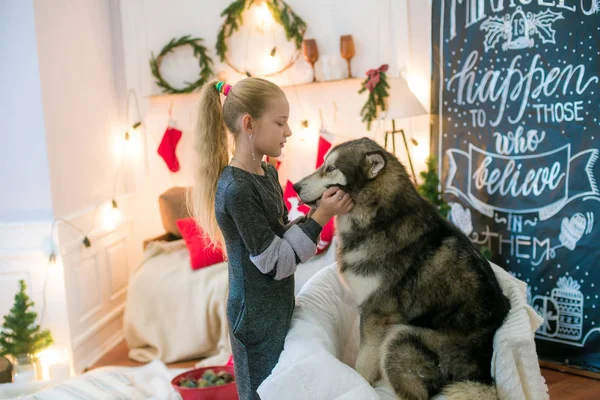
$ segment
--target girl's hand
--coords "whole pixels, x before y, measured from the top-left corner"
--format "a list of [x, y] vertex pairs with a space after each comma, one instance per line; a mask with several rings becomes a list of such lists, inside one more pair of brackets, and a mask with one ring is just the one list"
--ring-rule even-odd
[[354, 205], [354, 202], [349, 194], [336, 187], [331, 187], [324, 192], [321, 199], [318, 204], [317, 208], [311, 217], [322, 226], [326, 225], [329, 220], [334, 216], [344, 214], [350, 212]]

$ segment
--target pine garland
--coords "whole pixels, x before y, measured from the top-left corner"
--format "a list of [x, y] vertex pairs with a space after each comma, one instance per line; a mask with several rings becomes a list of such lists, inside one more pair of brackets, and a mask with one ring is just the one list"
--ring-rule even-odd
[[441, 192], [438, 190], [439, 184], [439, 178], [437, 172], [437, 163], [435, 158], [430, 156], [426, 162], [427, 170], [420, 173], [421, 178], [423, 179], [423, 183], [417, 187], [419, 193], [437, 207], [441, 215], [446, 219], [450, 208], [444, 199]]
[[360, 94], [369, 89], [369, 95], [366, 102], [361, 110], [362, 122], [367, 122], [367, 130], [370, 130], [372, 121], [376, 119], [378, 114], [378, 108], [382, 111], [386, 110], [385, 100], [389, 95], [388, 90], [390, 86], [387, 81], [387, 77], [386, 73], [387, 69], [387, 65], [385, 65], [376, 70], [371, 70], [367, 72], [367, 78], [362, 83], [362, 87], [358, 93]]
[[221, 27], [217, 38], [216, 49], [216, 53], [220, 58], [221, 63], [225, 60], [225, 55], [228, 49], [226, 42], [226, 39], [230, 37], [243, 23], [243, 18], [242, 14], [246, 7], [246, 0], [236, 0], [227, 7], [220, 15], [226, 17], [225, 21]]
[[305, 21], [300, 18], [285, 2], [278, 0], [271, 0], [266, 3], [275, 21], [282, 25], [286, 33], [287, 40], [294, 41], [296, 45], [296, 49], [300, 49], [302, 45], [305, 32], [307, 27]]
[[[156, 58], [153, 53], [150, 62], [151, 71], [156, 80], [156, 84], [163, 89], [163, 92], [172, 94], [183, 93], [189, 93], [198, 89], [203, 86], [213, 74], [211, 66], [213, 65], [212, 59], [207, 54], [207, 49], [201, 43], [203, 40], [199, 38], [193, 38], [189, 35], [185, 35], [178, 39], [173, 38], [161, 51]], [[193, 49], [194, 56], [198, 58], [200, 69], [200, 76], [198, 80], [194, 82], [185, 82], [188, 86], [181, 88], [174, 88], [162, 78], [160, 71], [160, 67], [165, 56], [178, 47], [190, 45]]]
[[49, 331], [40, 331], [40, 326], [35, 324], [37, 317], [37, 313], [29, 309], [35, 305], [30, 299], [26, 292], [26, 285], [24, 280], [20, 280], [20, 290], [15, 296], [15, 302], [8, 315], [4, 317], [3, 329], [0, 333], [0, 356], [10, 355], [16, 358], [20, 356], [28, 355], [33, 357], [39, 352], [53, 343], [52, 337]]
[[[215, 48], [221, 62], [225, 62], [236, 71], [241, 72], [228, 62], [226, 54], [228, 50], [227, 39], [243, 25], [243, 13], [246, 9], [255, 4], [256, 0], [234, 0], [220, 15], [226, 18], [218, 34]], [[284, 1], [278, 0], [264, 0], [274, 20], [282, 26], [286, 34], [286, 39], [295, 42], [297, 53], [301, 48], [306, 28], [306, 24]], [[297, 55], [281, 70], [269, 75], [274, 75], [282, 72], [291, 66], [296, 61]], [[249, 77], [250, 75], [246, 70], [245, 72]]]

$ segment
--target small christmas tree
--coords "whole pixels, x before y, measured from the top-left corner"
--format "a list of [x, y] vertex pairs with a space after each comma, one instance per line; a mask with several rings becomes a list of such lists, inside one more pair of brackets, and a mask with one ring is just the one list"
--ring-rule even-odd
[[439, 178], [437, 172], [437, 163], [435, 158], [430, 156], [427, 160], [427, 170], [420, 173], [421, 178], [423, 179], [423, 183], [418, 186], [419, 193], [437, 207], [441, 215], [446, 219], [450, 208], [447, 203], [443, 198], [442, 193], [438, 190], [439, 184]]
[[3, 329], [0, 332], [0, 356], [6, 355], [10, 355], [16, 358], [24, 356], [34, 357], [40, 351], [52, 344], [53, 340], [49, 331], [40, 331], [40, 326], [35, 324], [37, 317], [37, 313], [29, 309], [35, 305], [30, 299], [26, 292], [26, 285], [24, 280], [20, 280], [20, 290], [15, 296], [15, 302], [8, 315], [4, 317]]

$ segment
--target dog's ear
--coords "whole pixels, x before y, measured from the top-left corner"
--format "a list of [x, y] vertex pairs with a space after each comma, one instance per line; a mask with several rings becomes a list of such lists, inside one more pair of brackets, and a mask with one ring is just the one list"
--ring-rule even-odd
[[364, 158], [363, 165], [364, 165], [366, 174], [369, 179], [373, 179], [382, 171], [385, 166], [386, 162], [383, 153], [379, 151], [374, 151], [376, 152], [371, 152], [366, 154]]

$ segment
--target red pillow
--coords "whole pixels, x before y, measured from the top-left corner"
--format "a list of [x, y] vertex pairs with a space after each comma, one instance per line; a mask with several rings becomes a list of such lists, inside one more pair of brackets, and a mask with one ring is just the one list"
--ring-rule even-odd
[[[299, 197], [293, 188], [293, 184], [289, 181], [287, 181], [284, 196], [284, 200], [289, 213], [289, 218], [291, 222], [299, 216], [306, 215], [310, 209], [307, 205], [299, 205]], [[327, 250], [330, 245], [333, 238], [335, 229], [333, 218], [324, 226], [320, 236], [320, 240], [317, 246], [317, 255]]]
[[285, 187], [284, 196], [284, 201], [289, 213], [288, 217], [291, 222], [300, 216], [307, 215], [311, 208], [304, 204], [300, 205], [300, 199], [293, 187], [293, 183], [288, 180]]
[[176, 221], [177, 226], [187, 246], [190, 256], [192, 269], [196, 270], [222, 262], [225, 260], [225, 256], [222, 251], [211, 246], [210, 240], [205, 237], [193, 218], [185, 218]]

